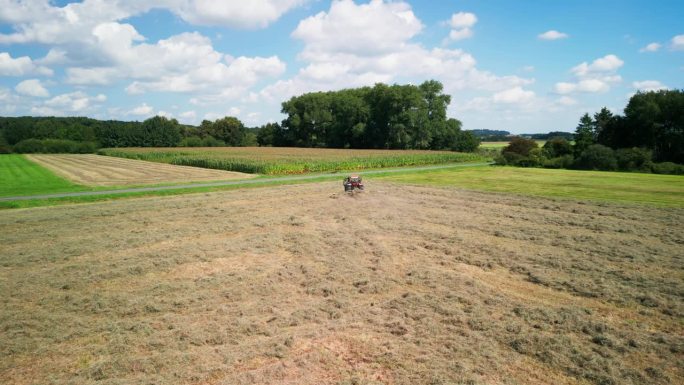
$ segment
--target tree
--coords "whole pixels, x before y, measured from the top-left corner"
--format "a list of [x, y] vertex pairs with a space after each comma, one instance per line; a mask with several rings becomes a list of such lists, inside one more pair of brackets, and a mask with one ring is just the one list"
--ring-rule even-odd
[[528, 156], [531, 150], [538, 148], [537, 142], [533, 140], [521, 137], [513, 137], [507, 146], [502, 149], [502, 154], [508, 153], [512, 153], [517, 154], [523, 156]]
[[614, 150], [608, 147], [598, 144], [591, 144], [578, 157], [575, 164], [577, 168], [589, 170], [602, 170], [607, 171], [616, 170], [618, 166]]
[[146, 147], [172, 147], [177, 145], [181, 141], [180, 129], [177, 120], [160, 116], [156, 116], [145, 120], [142, 124], [141, 136], [139, 139], [139, 145]]
[[604, 106], [600, 111], [594, 114], [593, 129], [593, 137], [595, 141], [602, 136], [602, 134], [611, 123], [614, 118], [613, 113]]
[[[215, 121], [208, 126], [207, 132], [213, 137], [224, 142], [228, 146], [242, 146], [243, 140], [246, 130], [244, 126], [240, 120], [234, 117], [225, 117]], [[206, 125], [203, 121], [202, 126]]]
[[594, 122], [588, 113], [585, 113], [581, 118], [579, 124], [576, 129], [574, 138], [575, 140], [575, 144], [574, 148], [575, 154], [581, 154], [585, 150], [591, 145], [595, 143], [594, 132]]

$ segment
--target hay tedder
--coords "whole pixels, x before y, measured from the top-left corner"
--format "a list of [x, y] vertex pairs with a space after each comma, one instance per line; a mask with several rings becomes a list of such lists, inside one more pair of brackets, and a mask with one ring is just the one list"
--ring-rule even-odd
[[352, 194], [358, 189], [359, 192], [364, 191], [364, 187], [361, 176], [352, 174], [344, 179], [343, 184], [345, 192]]

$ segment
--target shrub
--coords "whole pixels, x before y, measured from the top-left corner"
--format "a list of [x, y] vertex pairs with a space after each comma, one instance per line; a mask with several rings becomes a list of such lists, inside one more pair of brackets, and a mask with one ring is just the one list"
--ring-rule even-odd
[[200, 144], [204, 147], [221, 147], [226, 145], [224, 141], [216, 139], [212, 136], [208, 136], [203, 139], [202, 140], [202, 144]]
[[618, 169], [626, 171], [650, 171], [650, 162], [653, 154], [648, 149], [636, 148], [624, 148], [616, 150], [615, 155], [617, 161]]
[[617, 161], [615, 157], [615, 151], [608, 147], [598, 144], [594, 144], [587, 147], [580, 155], [575, 164], [575, 168], [590, 170], [601, 170], [608, 171], [617, 169]]
[[502, 149], [502, 154], [509, 153], [513, 153], [518, 154], [524, 156], [528, 156], [531, 150], [538, 148], [537, 142], [533, 140], [520, 137], [514, 137], [507, 146]]
[[567, 139], [560, 137], [555, 137], [550, 139], [544, 144], [543, 148], [545, 153], [548, 158], [556, 158], [564, 156], [573, 153], [571, 143]]
[[189, 137], [183, 138], [179, 144], [180, 147], [201, 147], [203, 144], [202, 138], [198, 136], [191, 136]]
[[682, 165], [670, 162], [663, 162], [661, 163], [650, 163], [650, 167], [652, 172], [656, 174], [684, 175], [684, 165]]
[[549, 159], [546, 159], [542, 162], [542, 166], [546, 168], [558, 169], [565, 168], [571, 168], [574, 162], [574, 157], [570, 154], [565, 155]]
[[43, 152], [43, 145], [41, 140], [37, 139], [27, 139], [19, 142], [15, 144], [13, 148], [14, 152], [21, 153], [38, 153]]

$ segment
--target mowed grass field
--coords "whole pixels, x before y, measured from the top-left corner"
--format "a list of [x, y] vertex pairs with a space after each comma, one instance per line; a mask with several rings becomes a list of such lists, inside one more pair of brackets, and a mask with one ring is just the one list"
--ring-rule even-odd
[[218, 147], [216, 148], [130, 148], [104, 149], [99, 152], [105, 155], [173, 164], [258, 174], [273, 175], [301, 174], [312, 172], [325, 172], [347, 170], [356, 170], [451, 163], [486, 161], [490, 159], [479, 154], [442, 151], [395, 150], [366, 150], [254, 147]]
[[[484, 141], [486, 142], [481, 142], [480, 147], [480, 148], [487, 149], [501, 149], [509, 144], [510, 143], [506, 141], [494, 142], [490, 142]], [[538, 140], [536, 141], [539, 147], [543, 147], [543, 145], [547, 142], [543, 140]]]
[[10, 154], [2, 154], [0, 157], [0, 197], [5, 196], [12, 196], [57, 193], [83, 191], [88, 189], [85, 186], [78, 185], [56, 175], [47, 169], [29, 160], [24, 155]]
[[349, 196], [341, 193], [339, 181], [294, 186], [285, 186], [2, 212], [0, 222], [0, 384], [174, 384], [431, 385], [435, 384], [574, 385], [667, 385], [684, 383], [684, 303], [683, 209], [631, 205], [618, 205], [388, 183], [368, 178], [366, 193]]
[[615, 172], [604, 172], [489, 166], [475, 168], [428, 171], [410, 174], [382, 176], [383, 179], [401, 183], [452, 186], [467, 189], [570, 199], [654, 205], [678, 207], [684, 207], [684, 176]]

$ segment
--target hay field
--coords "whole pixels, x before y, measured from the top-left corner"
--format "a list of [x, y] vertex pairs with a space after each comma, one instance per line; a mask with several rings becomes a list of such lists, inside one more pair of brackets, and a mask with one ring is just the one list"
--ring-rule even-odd
[[338, 182], [10, 211], [0, 216], [0, 383], [17, 384], [535, 384], [672, 384], [684, 382], [684, 337], [683, 210], [577, 202], [367, 181], [367, 192], [351, 197], [340, 194]]
[[25, 157], [50, 170], [56, 174], [78, 184], [89, 186], [119, 186], [153, 184], [204, 181], [225, 180], [253, 178], [248, 174], [218, 170], [212, 170], [195, 167], [179, 166], [159, 163], [89, 154], [32, 154]]

